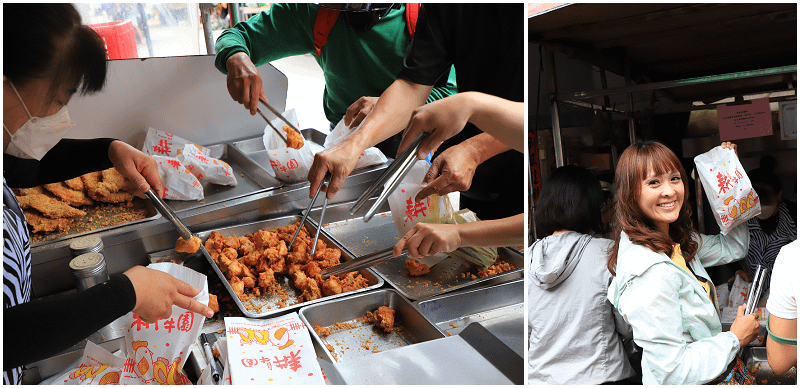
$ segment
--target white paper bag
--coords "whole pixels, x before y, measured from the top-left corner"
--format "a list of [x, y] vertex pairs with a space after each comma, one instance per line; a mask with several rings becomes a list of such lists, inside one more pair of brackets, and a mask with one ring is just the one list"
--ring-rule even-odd
[[279, 385], [283, 384], [310, 385], [323, 385], [324, 381], [321, 368], [318, 362], [308, 329], [300, 319], [296, 312], [273, 319], [257, 319], [226, 317], [225, 321], [230, 369], [233, 385]]
[[87, 341], [80, 363], [77, 367], [71, 368], [59, 377], [52, 381], [52, 385], [101, 385], [112, 384], [117, 385], [120, 381], [122, 372], [125, 362], [125, 358], [115, 356], [103, 348], [90, 341]]
[[[120, 384], [190, 384], [189, 380], [183, 372], [183, 368], [192, 345], [196, 342], [205, 319], [202, 315], [173, 305], [171, 316], [166, 319], [159, 319], [153, 323], [146, 323], [131, 311], [126, 318], [128, 330], [125, 339], [126, 355], [127, 357]], [[203, 304], [208, 305], [208, 285], [206, 276], [188, 268], [172, 263], [156, 263], [148, 265], [148, 268], [165, 272], [201, 290], [194, 299]]]
[[186, 144], [194, 144], [204, 155], [208, 156], [210, 152], [208, 149], [173, 134], [158, 130], [150, 127], [147, 132], [142, 150], [145, 153], [152, 156], [155, 155], [170, 157], [174, 158], [181, 154]]
[[[356, 128], [348, 128], [344, 123], [344, 119], [342, 119], [334, 128], [327, 137], [323, 145], [327, 148], [339, 143], [345, 139], [351, 134], [359, 129], [366, 119], [361, 122]], [[385, 155], [376, 147], [370, 147], [362, 152], [357, 161], [355, 169], [384, 163], [388, 161]]]
[[188, 170], [200, 180], [215, 184], [233, 186], [237, 186], [237, 180], [230, 165], [219, 159], [210, 157], [205, 154], [194, 144], [186, 144], [182, 152], [177, 158]]
[[714, 217], [720, 228], [722, 234], [727, 234], [733, 227], [746, 222], [751, 218], [760, 214], [761, 210], [760, 200], [734, 151], [717, 146], [711, 150], [694, 158], [698, 174], [709, 202], [714, 212]]
[[456, 209], [453, 208], [448, 196], [431, 195], [419, 202], [415, 201], [415, 196], [425, 186], [421, 184], [430, 165], [426, 160], [418, 160], [395, 190], [389, 196], [388, 200], [391, 211], [399, 236], [403, 236], [419, 222], [432, 223], [453, 223], [452, 215]]
[[[314, 156], [307, 141], [304, 140], [304, 144], [300, 149], [288, 148], [285, 143], [271, 127], [267, 125], [264, 130], [264, 134], [262, 138], [265, 147], [267, 151], [270, 163], [278, 179], [288, 183], [294, 183], [307, 180], [308, 172], [313, 162]], [[299, 127], [299, 123], [294, 109], [283, 112], [283, 116], [297, 127]], [[282, 119], [277, 118], [271, 121], [272, 125], [280, 130], [285, 124]]]
[[204, 192], [202, 184], [197, 179], [179, 160], [175, 158], [154, 155], [152, 156], [157, 163], [160, 177], [164, 186], [165, 198], [175, 200], [199, 200], [204, 198]]

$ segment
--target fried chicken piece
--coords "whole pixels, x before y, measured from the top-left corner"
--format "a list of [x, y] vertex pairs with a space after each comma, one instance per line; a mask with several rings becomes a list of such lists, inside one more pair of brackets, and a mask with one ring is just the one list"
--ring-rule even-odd
[[409, 276], [419, 276], [424, 275], [430, 272], [430, 268], [426, 264], [415, 261], [417, 260], [408, 259], [405, 262], [405, 267], [409, 272]]
[[303, 293], [298, 297], [298, 302], [309, 301], [317, 299], [322, 298], [322, 293], [317, 283], [314, 279], [308, 278], [305, 284], [306, 287], [302, 289]]
[[64, 202], [72, 206], [76, 206], [93, 205], [94, 203], [91, 199], [87, 197], [83, 191], [74, 190], [62, 182], [43, 184], [44, 188], [57, 196]]
[[318, 336], [322, 337], [326, 337], [332, 334], [331, 330], [327, 328], [319, 326], [320, 325], [315, 325], [314, 327], [314, 331], [316, 332]]
[[265, 252], [261, 250], [255, 250], [247, 254], [242, 256], [241, 259], [242, 263], [247, 264], [245, 265], [251, 266], [258, 267], [261, 262], [263, 261], [262, 258], [265, 254]]
[[253, 289], [256, 288], [256, 283], [254, 279], [250, 277], [243, 277], [242, 280], [245, 288]]
[[95, 192], [95, 195], [90, 195], [91, 198], [96, 201], [110, 203], [115, 203], [130, 202], [134, 199], [133, 195], [126, 192], [120, 192], [110, 193], [102, 195], [100, 190]]
[[343, 292], [342, 286], [338, 277], [334, 275], [329, 277], [323, 281], [322, 290], [324, 296], [329, 296], [339, 294]]
[[302, 269], [306, 274], [307, 276], [311, 277], [315, 277], [321, 273], [321, 269], [319, 267], [316, 262], [312, 261], [303, 266]]
[[133, 200], [133, 195], [123, 191], [125, 187], [125, 182], [123, 177], [114, 167], [99, 172], [93, 172], [82, 175], [81, 179], [90, 198], [96, 201], [111, 203], [129, 202]]
[[216, 295], [214, 294], [209, 293], [209, 300], [208, 307], [215, 313], [219, 312], [219, 305], [218, 300]]
[[258, 285], [266, 290], [270, 289], [276, 284], [276, 280], [274, 276], [274, 272], [268, 268], [264, 271], [259, 273]]
[[104, 196], [110, 193], [115, 193], [126, 189], [125, 179], [119, 172], [116, 168], [113, 167], [108, 169], [101, 171], [102, 182], [98, 186], [98, 191], [100, 191], [100, 194]]
[[86, 213], [83, 211], [72, 207], [61, 201], [51, 198], [44, 194], [33, 194], [31, 195], [17, 197], [18, 201], [23, 209], [28, 209], [33, 208], [39, 211], [44, 215], [51, 218], [64, 218], [84, 216]]
[[478, 272], [478, 278], [482, 278], [513, 270], [517, 268], [511, 264], [506, 262], [502, 260], [497, 259], [494, 264], [493, 264], [486, 269]]
[[45, 190], [43, 186], [39, 185], [31, 188], [22, 188], [18, 189], [20, 196], [24, 196], [34, 194], [45, 194]]
[[256, 249], [261, 249], [265, 248], [274, 247], [278, 245], [279, 241], [279, 237], [277, 233], [273, 233], [269, 231], [264, 231], [260, 230], [253, 235], [253, 243]]
[[256, 249], [254, 244], [253, 241], [246, 237], [240, 237], [239, 240], [239, 247], [238, 249], [240, 256], [245, 256], [255, 251]]
[[74, 177], [76, 178], [69, 179], [63, 182], [67, 185], [67, 186], [74, 190], [81, 191], [81, 192], [85, 191], [85, 189], [82, 178], [80, 177]]
[[73, 222], [73, 218], [59, 218], [53, 219], [41, 216], [32, 212], [24, 211], [27, 223], [32, 226], [32, 233], [45, 232], [49, 232], [57, 230], [66, 230], [71, 224]]
[[318, 262], [318, 265], [323, 269], [331, 267], [340, 264], [341, 250], [334, 248], [326, 248]]
[[80, 177], [85, 188], [90, 197], [96, 196], [97, 185], [98, 186], [102, 178], [102, 174], [98, 171], [94, 172], [90, 172], [81, 176]]
[[230, 279], [230, 283], [231, 287], [234, 291], [234, 293], [238, 296], [241, 301], [245, 301], [249, 298], [244, 293], [244, 282], [236, 276], [232, 276]]
[[196, 236], [192, 236], [188, 242], [181, 237], [179, 237], [176, 243], [175, 251], [177, 252], [190, 253], [194, 253], [198, 251], [200, 247], [201, 243], [200, 238]]
[[384, 330], [384, 332], [389, 332], [393, 329], [395, 318], [395, 310], [387, 306], [381, 306], [374, 312], [367, 312], [364, 318], [364, 322], [374, 324]]
[[301, 134], [293, 129], [289, 125], [284, 125], [282, 129], [286, 132], [287, 136], [286, 135], [287, 143], [287, 147], [295, 149], [301, 149], [304, 144], [304, 140]]
[[343, 292], [347, 292], [355, 290], [366, 287], [368, 285], [368, 281], [362, 275], [357, 272], [349, 272], [344, 275], [344, 277], [340, 277]]
[[223, 239], [223, 243], [225, 247], [230, 248], [231, 248], [238, 251], [238, 250], [241, 245], [239, 241], [239, 239], [236, 235], [232, 235]]

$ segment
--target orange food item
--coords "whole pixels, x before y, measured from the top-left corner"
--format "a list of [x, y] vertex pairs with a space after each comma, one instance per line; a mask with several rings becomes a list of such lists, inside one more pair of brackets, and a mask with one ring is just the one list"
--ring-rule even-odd
[[202, 242], [197, 236], [192, 236], [188, 242], [181, 237], [179, 237], [176, 243], [175, 251], [177, 252], [190, 253], [194, 253], [198, 251]]
[[407, 259], [405, 263], [406, 264], [405, 268], [409, 271], [410, 276], [420, 276], [426, 274], [430, 272], [430, 268], [426, 264], [422, 263], [416, 261], [411, 259]]
[[330, 335], [332, 333], [330, 329], [316, 325], [313, 330], [317, 333], [318, 336], [322, 337], [326, 337]]
[[367, 312], [363, 319], [364, 322], [374, 324], [384, 330], [384, 332], [389, 332], [393, 329], [395, 320], [395, 310], [387, 306], [381, 306], [374, 312]]
[[214, 294], [209, 293], [209, 300], [208, 307], [215, 313], [219, 312], [219, 305], [218, 300], [216, 295]]
[[286, 137], [288, 142], [287, 145], [290, 148], [297, 149], [301, 149], [304, 144], [304, 140], [301, 134], [290, 127], [290, 126], [286, 125], [281, 128], [286, 132], [287, 136]]

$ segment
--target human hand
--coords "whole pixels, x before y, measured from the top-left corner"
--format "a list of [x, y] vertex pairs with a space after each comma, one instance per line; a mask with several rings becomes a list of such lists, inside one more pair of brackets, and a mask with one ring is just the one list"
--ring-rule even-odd
[[310, 186], [309, 198], [312, 198], [318, 187], [323, 181], [327, 173], [331, 173], [331, 179], [327, 186], [323, 188], [328, 199], [332, 199], [342, 186], [345, 180], [355, 167], [357, 161], [364, 149], [359, 146], [349, 139], [345, 140], [314, 155], [314, 160], [308, 174], [308, 178]]
[[740, 341], [740, 348], [743, 348], [754, 340], [759, 335], [759, 324], [755, 314], [744, 315], [746, 304], [743, 304], [738, 308], [736, 317], [730, 328], [730, 332], [734, 333]]
[[421, 133], [428, 131], [429, 135], [420, 144], [417, 154], [417, 159], [424, 159], [430, 152], [434, 151], [445, 141], [461, 131], [469, 120], [472, 111], [470, 106], [468, 93], [459, 93], [416, 108], [413, 112], [398, 149], [398, 154], [407, 148], [416, 138]]
[[462, 143], [451, 147], [439, 154], [433, 161], [422, 182], [425, 187], [416, 195], [415, 200], [420, 201], [432, 194], [436, 194], [442, 196], [454, 191], [465, 191], [469, 189], [477, 167], [481, 159], [474, 147], [466, 143]]
[[739, 275], [740, 278], [747, 283], [750, 283], [750, 278], [748, 273], [742, 270], [737, 270], [732, 278], [728, 279], [728, 282], [731, 282], [735, 280], [736, 275]]
[[721, 147], [724, 149], [732, 149], [735, 153], [738, 159], [738, 156], [737, 145], [734, 143], [727, 141], [721, 143]]
[[359, 126], [364, 119], [373, 109], [377, 103], [379, 97], [372, 97], [362, 96], [348, 108], [344, 118], [344, 124], [350, 128]]
[[158, 166], [155, 160], [150, 156], [124, 142], [118, 140], [114, 140], [109, 147], [108, 155], [110, 160], [118, 171], [131, 185], [129, 192], [143, 199], [145, 193], [151, 188], [161, 197], [163, 197], [163, 184], [158, 171]]
[[231, 97], [237, 102], [242, 104], [249, 110], [251, 115], [255, 115], [258, 108], [259, 96], [263, 94], [262, 87], [262, 80], [255, 66], [247, 54], [243, 52], [237, 52], [229, 57], [225, 64], [228, 72], [227, 79], [227, 88]]
[[408, 256], [415, 259], [418, 259], [441, 252], [449, 252], [458, 248], [461, 243], [461, 239], [457, 225], [447, 224], [436, 224], [418, 223], [398, 241], [393, 250], [393, 257], [399, 256], [405, 247], [408, 251]]
[[136, 266], [123, 273], [132, 281], [136, 296], [136, 305], [132, 311], [146, 322], [154, 322], [159, 318], [168, 318], [172, 313], [172, 305], [198, 313], [206, 317], [213, 317], [213, 310], [192, 298], [201, 292], [196, 288], [164, 272], [140, 266]]

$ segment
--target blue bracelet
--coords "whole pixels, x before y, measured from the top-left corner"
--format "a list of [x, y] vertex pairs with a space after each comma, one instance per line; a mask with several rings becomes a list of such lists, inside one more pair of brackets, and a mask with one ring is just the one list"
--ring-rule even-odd
[[792, 339], [789, 339], [778, 336], [771, 332], [769, 328], [769, 314], [767, 317], [767, 322], [766, 326], [769, 337], [770, 338], [774, 341], [781, 344], [788, 345], [797, 345], [797, 340], [796, 338]]

